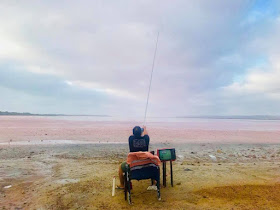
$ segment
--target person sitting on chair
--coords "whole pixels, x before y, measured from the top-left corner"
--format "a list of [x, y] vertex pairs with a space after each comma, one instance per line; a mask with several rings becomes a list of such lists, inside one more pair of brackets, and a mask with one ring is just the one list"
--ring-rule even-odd
[[[150, 141], [148, 133], [146, 129], [146, 126], [143, 126], [143, 133], [142, 130], [139, 126], [135, 126], [133, 129], [133, 135], [130, 136], [129, 139], [128, 139], [130, 152], [135, 152], [144, 151], [142, 152], [148, 151], [149, 145], [149, 141]], [[122, 189], [124, 188], [124, 175], [123, 175], [126, 169], [126, 161], [124, 161], [119, 167], [119, 175], [120, 185], [117, 186], [117, 188]]]

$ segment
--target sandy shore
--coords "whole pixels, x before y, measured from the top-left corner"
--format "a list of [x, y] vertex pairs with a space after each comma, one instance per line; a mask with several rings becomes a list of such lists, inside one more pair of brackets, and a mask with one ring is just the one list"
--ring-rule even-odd
[[[126, 144], [65, 144], [55, 145], [49, 145], [1, 146], [0, 153], [0, 204], [3, 209], [122, 209], [159, 209], [164, 208], [173, 209], [277, 209], [280, 205], [280, 145], [250, 144], [174, 144], [151, 144], [151, 150], [168, 146], [175, 146], [178, 158], [174, 163], [174, 175], [175, 187], [171, 187], [169, 181], [167, 187], [162, 189], [162, 201], [157, 201], [155, 192], [146, 191], [149, 181], [133, 181], [133, 205], [129, 206], [124, 200], [124, 195], [122, 191], [118, 191], [115, 197], [111, 197], [112, 178], [117, 175], [118, 164], [125, 159], [128, 149]], [[214, 155], [218, 161], [213, 161], [209, 155]]]
[[[116, 196], [111, 197], [112, 178], [118, 175], [118, 165], [125, 159], [128, 152], [127, 139], [133, 127], [137, 122], [122, 121], [118, 122], [114, 121], [70, 120], [65, 119], [38, 117], [1, 117], [0, 124], [0, 208], [6, 209], [164, 209], [279, 209], [280, 203], [280, 164], [279, 123], [270, 121], [203, 121], [166, 123], [158, 122], [149, 122], [148, 126], [151, 139], [151, 150], [167, 147], [176, 147], [177, 159], [174, 163], [174, 177], [175, 187], [171, 187], [169, 182], [170, 174], [167, 173], [168, 186], [162, 189], [162, 201], [157, 201], [155, 192], [145, 190], [151, 182], [147, 181], [133, 181], [133, 205], [129, 206], [122, 191], [117, 191]], [[214, 155], [216, 159], [210, 158]]]

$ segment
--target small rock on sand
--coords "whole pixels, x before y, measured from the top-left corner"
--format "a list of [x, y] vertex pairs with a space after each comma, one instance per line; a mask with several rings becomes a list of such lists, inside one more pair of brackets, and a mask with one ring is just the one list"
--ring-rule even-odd
[[12, 185], [7, 185], [9, 186], [4, 186], [4, 189], [7, 189], [12, 187]]
[[209, 155], [209, 156], [213, 161], [217, 161], [217, 158], [213, 155]]

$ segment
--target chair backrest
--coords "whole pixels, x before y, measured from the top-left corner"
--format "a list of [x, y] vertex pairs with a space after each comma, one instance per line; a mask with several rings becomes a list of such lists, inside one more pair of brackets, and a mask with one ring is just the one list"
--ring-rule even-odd
[[144, 179], [153, 179], [159, 181], [160, 172], [159, 171], [160, 160], [158, 156], [154, 155], [149, 152], [131, 152], [130, 154], [129, 152], [127, 159], [127, 163], [130, 167], [130, 171], [131, 179], [141, 180]]

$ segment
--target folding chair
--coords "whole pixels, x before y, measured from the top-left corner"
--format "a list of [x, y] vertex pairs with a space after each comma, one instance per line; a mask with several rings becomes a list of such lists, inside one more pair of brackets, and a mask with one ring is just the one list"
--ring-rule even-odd
[[153, 184], [153, 180], [154, 180], [158, 183], [156, 184], [157, 188], [157, 196], [158, 200], [161, 200], [160, 191], [160, 167], [153, 163], [149, 163], [149, 164], [135, 166], [130, 168], [128, 164], [126, 164], [126, 171], [124, 177], [124, 186], [125, 200], [128, 200], [128, 203], [131, 204], [131, 180], [140, 180], [151, 179]]

